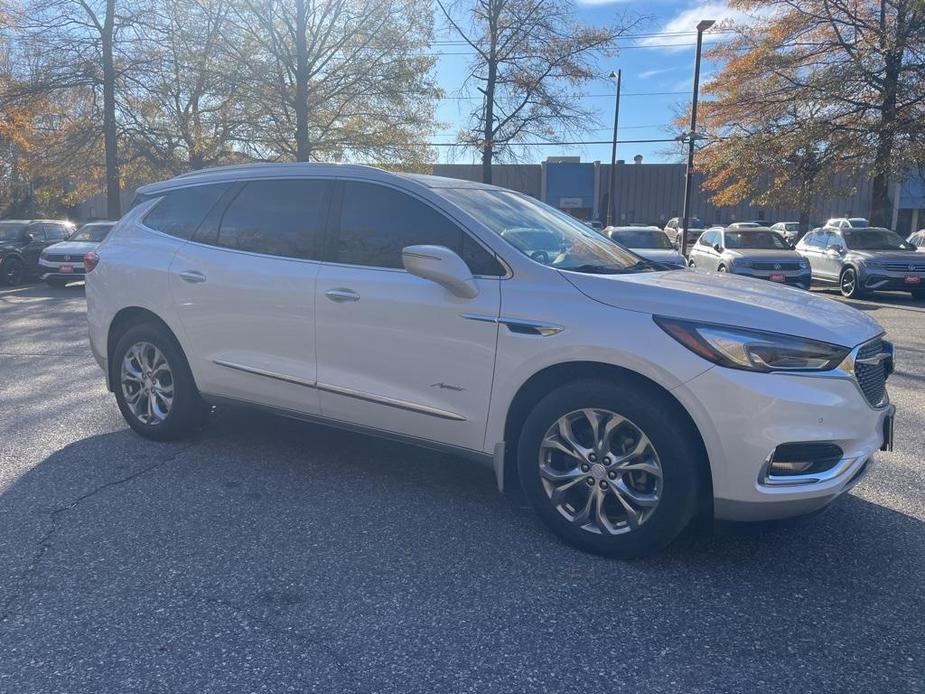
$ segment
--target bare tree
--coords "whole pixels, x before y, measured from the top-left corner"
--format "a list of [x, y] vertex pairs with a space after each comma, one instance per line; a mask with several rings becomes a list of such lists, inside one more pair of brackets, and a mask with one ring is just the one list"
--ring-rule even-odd
[[242, 75], [245, 68], [238, 61], [238, 53], [231, 48], [239, 38], [229, 17], [232, 7], [231, 0], [154, 0], [147, 6], [145, 34], [147, 39], [142, 47], [138, 69], [132, 74], [122, 98], [125, 123], [123, 129], [133, 148], [148, 161], [149, 167], [172, 174], [231, 161], [241, 157], [234, 147], [243, 130]]
[[432, 38], [433, 14], [429, 3], [416, 0], [242, 0], [236, 19], [243, 39], [238, 45], [242, 60], [250, 66], [247, 88], [249, 135], [246, 144], [255, 156], [293, 158], [299, 161], [323, 158], [343, 158], [355, 154], [393, 158], [414, 157], [427, 133], [434, 129], [434, 100], [439, 94], [432, 77], [434, 58], [423, 53]]
[[612, 52], [615, 40], [629, 27], [586, 27], [575, 22], [571, 0], [436, 0], [449, 28], [473, 50], [474, 56], [469, 66], [464, 89], [475, 88], [482, 96], [482, 104], [470, 113], [470, 129], [459, 134], [459, 141], [481, 152], [483, 182], [490, 182], [494, 156], [509, 154], [517, 143], [531, 137], [555, 141], [564, 133], [579, 133], [595, 121], [592, 112], [582, 106], [576, 90], [599, 75], [592, 58], [595, 51]]

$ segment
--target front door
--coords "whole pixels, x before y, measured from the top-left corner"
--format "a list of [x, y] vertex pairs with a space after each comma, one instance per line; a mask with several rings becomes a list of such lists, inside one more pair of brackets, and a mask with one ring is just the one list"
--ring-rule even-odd
[[[323, 415], [334, 419], [474, 450], [483, 448], [494, 366], [500, 304], [500, 285], [503, 269], [492, 256], [435, 206], [396, 188], [373, 183], [348, 181], [343, 184], [340, 222], [327, 247], [325, 263], [319, 272], [316, 308], [318, 381]], [[411, 275], [402, 267], [401, 248], [417, 244], [443, 245], [461, 254], [475, 274], [480, 294], [471, 299], [459, 298], [434, 282]]]
[[302, 413], [318, 414], [319, 408], [316, 380], [314, 310], [320, 243], [330, 199], [330, 182], [306, 179], [251, 180], [242, 187], [224, 209], [213, 210], [191, 241], [180, 246], [171, 264], [170, 279], [174, 299], [190, 349], [191, 365], [200, 390], [210, 395], [222, 396]]

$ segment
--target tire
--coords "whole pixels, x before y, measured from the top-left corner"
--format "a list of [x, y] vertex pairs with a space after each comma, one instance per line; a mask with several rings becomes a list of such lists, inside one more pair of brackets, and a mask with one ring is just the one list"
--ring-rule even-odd
[[25, 270], [23, 262], [18, 256], [10, 256], [4, 260], [0, 267], [0, 283], [9, 286], [15, 286], [21, 284], [24, 278]]
[[[562, 386], [541, 399], [525, 421], [518, 443], [517, 460], [519, 477], [525, 496], [543, 521], [566, 542], [592, 553], [621, 558], [634, 558], [648, 555], [666, 546], [690, 523], [704, 497], [702, 446], [689, 426], [679, 426], [676, 405], [662, 394], [642, 384], [583, 380]], [[623, 421], [610, 428], [609, 444], [592, 447], [598, 453], [588, 452], [593, 432], [588, 412], [598, 419], [600, 431], [607, 429], [607, 413], [618, 415]], [[575, 458], [556, 444], [572, 448], [559, 425], [563, 421], [570, 422], [566, 427], [572, 440], [585, 450]], [[617, 472], [623, 465], [634, 465], [636, 469]], [[661, 476], [653, 475], [638, 468], [644, 465]], [[552, 496], [558, 487], [562, 495], [554, 503]], [[634, 449], [641, 450], [641, 455], [627, 454]], [[636, 518], [632, 523], [627, 504]], [[597, 511], [603, 507], [603, 523]], [[589, 515], [585, 524], [583, 512]]]
[[695, 268], [696, 266], [694, 259], [689, 259], [688, 262], [688, 266], [691, 268]]
[[[180, 346], [166, 328], [154, 323], [146, 323], [131, 327], [118, 340], [110, 361], [111, 379], [120, 411], [127, 422], [138, 434], [154, 440], [174, 440], [186, 437], [201, 426], [205, 417], [206, 407], [196, 387], [186, 359]], [[128, 371], [140, 372], [141, 378], [130, 378]], [[149, 370], [152, 375], [145, 379], [143, 374]], [[135, 393], [140, 393], [136, 400], [131, 398]], [[167, 394], [172, 394], [170, 402], [166, 400]], [[150, 394], [145, 398], [146, 386]], [[161, 361], [167, 365], [166, 373]]]
[[851, 267], [845, 267], [842, 271], [839, 277], [839, 288], [842, 295], [847, 298], [860, 298], [864, 292], [861, 291], [857, 271]]

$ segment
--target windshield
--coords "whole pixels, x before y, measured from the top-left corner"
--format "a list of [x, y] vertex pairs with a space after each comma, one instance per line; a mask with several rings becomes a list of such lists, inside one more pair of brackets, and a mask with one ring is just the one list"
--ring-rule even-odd
[[520, 252], [537, 262], [556, 269], [591, 273], [610, 274], [651, 270], [658, 267], [616, 244], [579, 221], [549, 206], [520, 194], [502, 190], [465, 188], [441, 189], [441, 194], [477, 219]]
[[870, 226], [869, 221], [865, 218], [849, 218], [848, 221], [849, 225], [854, 228], [865, 228]]
[[783, 226], [786, 231], [798, 231], [799, 229], [799, 223], [784, 223]]
[[14, 241], [20, 239], [22, 230], [28, 225], [22, 222], [0, 222], [0, 241]]
[[858, 250], [908, 250], [902, 238], [894, 232], [884, 229], [877, 230], [868, 229], [860, 231], [844, 231], [843, 236], [849, 249]]
[[611, 239], [624, 246], [631, 249], [635, 248], [646, 249], [672, 249], [673, 247], [666, 234], [660, 230], [623, 230], [611, 232]]
[[72, 241], [102, 242], [114, 225], [112, 224], [86, 224], [73, 233], [67, 240]]
[[733, 249], [765, 249], [790, 250], [789, 246], [786, 242], [778, 233], [769, 231], [748, 231], [744, 232], [726, 231], [724, 235], [724, 243], [726, 248]]

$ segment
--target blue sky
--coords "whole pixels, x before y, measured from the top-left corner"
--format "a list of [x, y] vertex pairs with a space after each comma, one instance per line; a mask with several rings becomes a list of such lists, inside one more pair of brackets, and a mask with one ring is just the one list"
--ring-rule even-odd
[[[596, 112], [599, 122], [581, 140], [611, 140], [615, 86], [606, 76], [612, 70], [622, 69], [622, 91], [619, 138], [638, 140], [671, 137], [667, 129], [674, 116], [690, 103], [696, 38], [695, 27], [700, 19], [741, 19], [721, 1], [698, 2], [666, 0], [630, 1], [585, 0], [576, 4], [578, 18], [587, 24], [598, 25], [613, 23], [623, 14], [648, 17], [629, 33], [637, 36], [619, 41], [620, 50], [614, 58], [600, 57], [598, 67], [602, 78], [588, 85], [582, 100]], [[438, 108], [437, 117], [444, 124], [433, 139], [437, 142], [453, 142], [458, 129], [465, 126], [467, 113], [475, 102], [463, 99], [458, 91], [468, 59], [463, 46], [436, 45], [435, 51], [441, 53], [437, 69], [438, 82], [446, 93]], [[540, 161], [551, 155], [580, 155], [583, 161], [610, 161], [610, 144], [586, 146], [551, 146], [536, 148], [524, 155], [526, 161]], [[627, 143], [618, 146], [617, 158], [629, 161], [637, 154], [642, 154], [646, 162], [681, 160], [670, 143]], [[472, 164], [477, 161], [477, 154], [442, 147], [437, 149], [441, 160]], [[702, 80], [716, 68], [705, 60], [702, 66]], [[442, 32], [437, 37], [438, 42], [459, 38]]]

